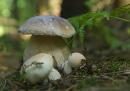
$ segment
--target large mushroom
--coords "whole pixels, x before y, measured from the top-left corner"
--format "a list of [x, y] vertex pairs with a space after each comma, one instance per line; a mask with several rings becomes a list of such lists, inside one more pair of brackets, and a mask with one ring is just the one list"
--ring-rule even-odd
[[60, 66], [67, 60], [70, 53], [70, 51], [63, 39], [64, 38], [68, 38], [75, 34], [75, 30], [71, 24], [65, 19], [60, 17], [54, 16], [35, 16], [26, 21], [19, 29], [21, 33], [26, 34], [32, 34], [31, 38], [28, 45], [27, 46], [24, 52], [23, 60], [25, 61], [31, 57], [37, 54], [42, 52], [50, 54], [53, 56], [56, 62], [58, 67], [62, 67]]

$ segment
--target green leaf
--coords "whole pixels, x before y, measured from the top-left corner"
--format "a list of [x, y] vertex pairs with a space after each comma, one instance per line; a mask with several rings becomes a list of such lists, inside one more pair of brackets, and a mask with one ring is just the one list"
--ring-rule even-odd
[[[90, 12], [83, 14], [79, 16], [72, 17], [68, 19], [70, 22], [74, 27], [76, 31], [76, 33], [79, 37], [81, 44], [82, 42], [83, 44], [85, 35], [84, 31], [85, 33], [84, 29], [87, 28], [99, 28], [99, 23], [101, 26], [100, 25], [100, 30], [102, 29], [102, 26], [108, 27], [102, 23], [104, 23], [104, 19], [105, 20], [109, 21], [111, 19], [115, 19], [120, 20], [126, 22], [130, 22], [130, 20], [129, 19], [125, 19], [121, 17], [124, 15], [126, 15], [130, 14], [130, 5], [127, 5], [125, 6], [120, 7], [108, 12], [109, 11], [102, 11], [94, 12]], [[113, 35], [105, 33], [104, 33], [105, 39], [107, 43], [112, 47], [110, 48], [116, 48], [121, 45], [121, 41], [120, 41], [112, 34]], [[111, 32], [110, 29], [107, 31]], [[104, 31], [100, 31], [102, 32], [105, 32]]]

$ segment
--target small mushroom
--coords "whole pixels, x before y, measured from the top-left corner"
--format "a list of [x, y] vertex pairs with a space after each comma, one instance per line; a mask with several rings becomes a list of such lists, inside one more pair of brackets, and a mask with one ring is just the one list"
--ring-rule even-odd
[[55, 69], [53, 67], [53, 59], [51, 55], [43, 53], [40, 53], [32, 57], [25, 61], [21, 69], [21, 74], [24, 78], [25, 79], [31, 82], [31, 83], [35, 83], [39, 81], [47, 78], [48, 76], [49, 80], [57, 80], [61, 78], [61, 76], [59, 72]]
[[86, 58], [80, 53], [73, 53], [69, 56], [68, 61], [65, 62], [63, 66], [63, 69], [64, 73], [69, 74], [72, 72], [72, 68], [77, 68], [83, 65], [84, 65], [85, 61], [86, 63]]
[[61, 76], [59, 72], [55, 69], [53, 68], [50, 73], [49, 76], [49, 80], [57, 80], [61, 78]]
[[36, 16], [31, 18], [20, 27], [20, 32], [24, 34], [32, 34], [32, 36], [29, 43], [26, 48], [24, 52], [23, 61], [24, 59], [24, 61], [37, 54], [42, 52], [45, 53], [51, 54], [55, 59], [58, 67], [60, 67], [67, 59], [70, 53], [70, 51], [65, 42], [63, 38], [68, 38], [75, 34], [75, 30], [71, 24], [65, 19], [60, 17], [54, 16]]

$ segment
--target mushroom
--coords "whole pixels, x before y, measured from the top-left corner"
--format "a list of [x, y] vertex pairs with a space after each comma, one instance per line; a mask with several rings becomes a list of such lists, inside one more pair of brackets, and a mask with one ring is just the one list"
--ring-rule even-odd
[[20, 32], [24, 34], [32, 34], [32, 36], [29, 43], [26, 48], [24, 52], [23, 61], [24, 59], [24, 61], [37, 54], [42, 52], [50, 54], [53, 56], [56, 62], [58, 67], [62, 67], [61, 66], [67, 59], [70, 53], [70, 51], [65, 42], [63, 38], [68, 38], [75, 34], [75, 30], [71, 24], [65, 19], [60, 17], [54, 16], [36, 16], [31, 18], [20, 27]]
[[72, 68], [77, 68], [81, 66], [83, 66], [86, 61], [86, 58], [80, 53], [75, 53], [77, 52], [73, 53], [69, 56], [68, 61], [67, 61], [62, 65], [64, 73], [69, 74], [72, 72]]
[[49, 80], [57, 80], [61, 78], [61, 76], [59, 72], [55, 69], [53, 67], [54, 63], [53, 58], [51, 55], [43, 53], [40, 53], [32, 57], [25, 61], [21, 69], [21, 73], [20, 71], [21, 75], [25, 78], [24, 79], [28, 80], [32, 83], [35, 83], [43, 79], [46, 79], [48, 76]]

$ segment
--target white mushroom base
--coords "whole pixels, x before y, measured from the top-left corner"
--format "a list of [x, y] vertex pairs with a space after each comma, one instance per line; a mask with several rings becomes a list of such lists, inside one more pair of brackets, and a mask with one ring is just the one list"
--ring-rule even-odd
[[21, 74], [24, 78], [25, 79], [31, 82], [31, 83], [35, 83], [40, 81], [41, 80], [49, 78], [49, 80], [57, 80], [61, 78], [61, 76], [59, 72], [55, 69], [53, 67], [53, 60], [52, 56], [44, 53], [39, 53], [41, 54], [38, 54], [30, 58], [26, 61], [24, 63], [21, 69]]

